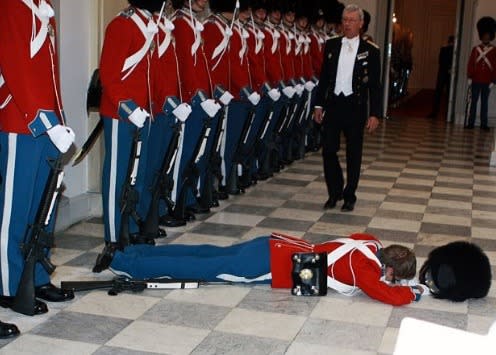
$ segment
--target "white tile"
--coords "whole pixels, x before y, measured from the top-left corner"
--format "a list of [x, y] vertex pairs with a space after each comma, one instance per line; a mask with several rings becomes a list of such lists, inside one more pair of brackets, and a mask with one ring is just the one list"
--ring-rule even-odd
[[471, 235], [472, 237], [485, 239], [496, 240], [496, 234], [494, 229], [490, 228], [489, 228], [472, 227], [472, 231]]
[[170, 244], [183, 244], [190, 245], [207, 244], [211, 244], [221, 246], [229, 246], [236, 242], [236, 239], [232, 238], [212, 235], [197, 234], [193, 233], [184, 233], [179, 237], [173, 240]]
[[486, 317], [468, 314], [468, 318], [467, 331], [475, 333], [482, 335], [487, 335], [490, 328], [493, 324], [496, 324], [496, 319], [493, 317]]
[[364, 303], [358, 302], [351, 298], [343, 300], [326, 297], [328, 298], [321, 298], [309, 317], [330, 320], [344, 321], [348, 322], [374, 326], [386, 326], [390, 317], [392, 310], [392, 306], [379, 303]]
[[284, 208], [278, 208], [273, 212], [269, 215], [270, 217], [290, 219], [294, 220], [309, 221], [317, 221], [324, 213], [324, 211], [312, 211], [296, 209]]
[[472, 218], [483, 219], [492, 220], [496, 220], [496, 212], [483, 211], [477, 210], [472, 210]]
[[167, 295], [165, 299], [173, 300], [181, 302], [186, 302], [204, 304], [228, 307], [235, 307], [246, 295], [250, 291], [250, 287], [227, 286], [217, 285], [215, 286], [203, 286], [198, 289], [186, 290], [174, 290]]
[[431, 195], [431, 191], [424, 191], [408, 190], [404, 189], [392, 188], [388, 193], [389, 196], [410, 197], [429, 199]]
[[432, 193], [456, 195], [461, 196], [469, 196], [471, 197], [473, 193], [472, 189], [451, 188], [434, 186], [432, 190]]
[[252, 197], [248, 195], [247, 196], [243, 196], [243, 199], [238, 202], [246, 205], [250, 205], [265, 207], [278, 207], [285, 203], [287, 201], [282, 199], [270, 198]]
[[56, 248], [52, 248], [51, 251], [50, 258], [51, 262], [55, 265], [60, 265], [64, 264], [73, 259], [85, 253], [86, 251], [67, 249]]
[[224, 319], [215, 329], [215, 330], [233, 333], [271, 338], [288, 341], [292, 340], [296, 336], [306, 320], [306, 317], [274, 313], [263, 312], [241, 309], [233, 309]]
[[434, 184], [434, 180], [432, 179], [426, 179], [414, 178], [416, 179], [410, 178], [403, 178], [401, 177], [396, 180], [396, 184], [404, 184], [413, 185], [424, 186], [428, 186], [432, 187]]
[[86, 313], [97, 315], [129, 319], [136, 319], [158, 302], [159, 302], [161, 298], [140, 296], [135, 294], [122, 293], [115, 297], [108, 296], [106, 289], [102, 291], [94, 291], [88, 294], [76, 302], [67, 307], [67, 310], [75, 312]]
[[391, 230], [396, 230], [412, 232], [417, 232], [420, 230], [421, 222], [401, 219], [384, 218], [378, 217], [374, 217], [369, 224], [369, 227], [375, 228], [379, 228]]
[[364, 232], [367, 226], [351, 226], [340, 224], [335, 224], [320, 222], [316, 222], [308, 231], [308, 232], [320, 234], [326, 234], [340, 236], [349, 236], [350, 234]]
[[78, 354], [82, 355], [94, 353], [101, 345], [80, 342], [46, 337], [29, 334], [25, 334], [3, 347], [0, 351], [0, 353], [12, 355], [29, 354], [44, 354], [57, 355]]
[[383, 202], [380, 207], [380, 209], [396, 211], [408, 212], [417, 213], [424, 213], [426, 206], [424, 205], [413, 204], [403, 203], [387, 202]]
[[472, 203], [470, 202], [464, 202], [458, 201], [454, 202], [450, 200], [435, 199], [433, 198], [428, 200], [428, 206], [437, 207], [452, 208], [470, 210], [472, 209]]
[[200, 329], [156, 323], [141, 321], [135, 321], [118, 334], [112, 339], [105, 344], [109, 346], [119, 347], [139, 351], [145, 351], [166, 354], [188, 354], [196, 348], [208, 335], [210, 331], [205, 329]]
[[248, 226], [254, 226], [267, 217], [261, 216], [244, 214], [236, 213], [220, 212], [215, 214], [211, 217], [206, 220], [206, 222], [213, 223], [217, 223], [233, 225]]
[[431, 223], [446, 224], [458, 226], [471, 226], [472, 219], [470, 217], [454, 216], [435, 214], [425, 213], [422, 220], [424, 222]]

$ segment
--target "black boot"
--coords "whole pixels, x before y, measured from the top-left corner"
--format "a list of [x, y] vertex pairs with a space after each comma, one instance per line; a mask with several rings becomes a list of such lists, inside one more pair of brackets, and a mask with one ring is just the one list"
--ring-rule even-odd
[[4, 339], [14, 337], [20, 334], [20, 332], [16, 325], [14, 324], [5, 323], [0, 321], [0, 339]]
[[120, 243], [116, 243], [106, 242], [105, 246], [102, 251], [98, 256], [95, 265], [92, 270], [93, 272], [98, 273], [109, 268], [116, 250], [118, 250], [122, 249], [119, 244]]
[[154, 245], [155, 245], [155, 243], [154, 238], [142, 235], [138, 233], [133, 233], [129, 235], [129, 241], [131, 245], [143, 244]]
[[[43, 314], [48, 312], [48, 309], [47, 304], [37, 299], [35, 300], [34, 315], [38, 315]], [[0, 306], [4, 308], [12, 308], [14, 305], [15, 301], [15, 297], [11, 296], [0, 296]]]
[[46, 301], [53, 302], [63, 302], [68, 300], [72, 300], [74, 297], [74, 292], [71, 290], [65, 290], [57, 287], [51, 283], [35, 287], [35, 296]]

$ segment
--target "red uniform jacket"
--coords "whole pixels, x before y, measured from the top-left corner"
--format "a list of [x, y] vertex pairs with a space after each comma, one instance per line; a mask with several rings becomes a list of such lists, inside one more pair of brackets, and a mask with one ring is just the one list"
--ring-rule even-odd
[[[55, 44], [55, 21], [53, 16], [44, 18], [45, 23], [42, 27], [41, 18], [21, 1], [5, 1], [0, 1], [0, 12], [2, 16], [0, 23], [0, 130], [4, 132], [38, 135], [43, 133], [52, 126], [62, 122], [62, 115], [61, 98], [59, 86], [59, 67]], [[32, 31], [39, 36], [40, 40], [38, 47], [35, 42], [31, 43]], [[41, 109], [45, 112], [49, 122], [40, 118]], [[40, 0], [33, 0], [34, 7], [38, 8]]]
[[295, 32], [295, 37], [292, 42], [293, 43], [294, 61], [294, 70], [295, 78], [300, 79], [298, 78], [304, 77], [304, 35], [300, 32]]
[[240, 99], [240, 90], [246, 87], [251, 87], [250, 69], [248, 59], [248, 51], [246, 37], [247, 32], [242, 26], [241, 28], [236, 23], [233, 29], [233, 37], [232, 35], [229, 56], [231, 73], [230, 82], [231, 93], [236, 99]]
[[[382, 271], [376, 262], [372, 261], [359, 251], [352, 251], [337, 261], [333, 266], [329, 266], [328, 275], [343, 283], [350, 285], [355, 285], [370, 297], [385, 303], [397, 306], [401, 305], [408, 304], [415, 300], [415, 295], [410, 286], [392, 286], [381, 281]], [[270, 242], [272, 287], [279, 288], [292, 288], [291, 274], [292, 262], [292, 254], [302, 252], [328, 253], [334, 250], [342, 244], [331, 241], [316, 245], [311, 244], [301, 239], [293, 237], [283, 236], [285, 239], [275, 238], [271, 238]], [[370, 240], [379, 242], [376, 238], [371, 235], [357, 233], [350, 236], [349, 238], [357, 240]], [[377, 252], [376, 248], [368, 247], [375, 253]], [[355, 282], [353, 282], [353, 273], [355, 278]]]
[[312, 68], [315, 76], [319, 79], [323, 60], [323, 52], [325, 40], [315, 29], [312, 29], [310, 37], [311, 41], [310, 46], [310, 56], [312, 60]]
[[[177, 39], [176, 45], [176, 49], [179, 61], [179, 68], [181, 80], [181, 86], [184, 102], [189, 101], [195, 94], [199, 90], [203, 90], [207, 95], [211, 96], [212, 92], [212, 85], [210, 77], [209, 68], [201, 41], [194, 54], [192, 48], [195, 43], [195, 27], [203, 27], [197, 19], [193, 20], [190, 15], [188, 10], [182, 9], [174, 13], [173, 22], [175, 26], [174, 34]], [[197, 36], [201, 36], [201, 32], [197, 32]]]
[[174, 96], [182, 100], [179, 90], [178, 69], [178, 65], [175, 50], [175, 39], [173, 33], [169, 27], [172, 23], [167, 19], [163, 18], [161, 23], [159, 25], [159, 29], [156, 46], [157, 55], [153, 56], [153, 60], [157, 62], [153, 64], [154, 83], [153, 96], [155, 113], [159, 113], [163, 110], [167, 97]]
[[488, 84], [492, 82], [496, 82], [496, 47], [491, 45], [485, 46], [481, 44], [472, 49], [467, 68], [467, 74], [469, 79], [472, 79], [473, 82], [483, 84]]
[[[204, 40], [204, 49], [211, 75], [213, 85], [221, 85], [226, 90], [231, 91], [230, 86], [230, 78], [229, 57], [230, 45], [228, 41], [229, 36], [224, 34], [231, 25], [225, 21], [225, 19], [218, 15], [211, 15], [204, 23], [204, 30], [202, 33]], [[217, 52], [215, 58], [212, 58], [217, 48]], [[220, 49], [225, 46], [225, 48], [220, 51]]]
[[312, 63], [312, 55], [310, 49], [311, 39], [309, 34], [304, 34], [303, 54], [303, 76], [307, 81], [310, 80], [315, 75], [313, 70]]
[[[153, 76], [147, 73], [153, 73], [152, 62], [156, 62], [151, 58], [156, 55], [156, 33], [148, 32], [153, 38], [151, 43], [147, 43], [140, 25], [146, 27], [155, 22], [151, 14], [139, 9], [128, 7], [109, 23], [106, 29], [100, 62], [100, 74], [103, 91], [101, 100], [100, 115], [117, 119], [126, 119], [135, 108], [140, 107], [151, 113], [157, 109], [152, 108], [153, 93], [150, 91], [153, 87]], [[147, 51], [138, 62], [125, 69], [126, 61], [140, 51]], [[136, 23], [134, 19], [140, 24]]]
[[252, 23], [247, 26], [249, 34], [249, 38], [247, 39], [248, 49], [248, 57], [252, 82], [253, 86], [252, 89], [259, 92], [261, 91], [262, 87], [267, 81], [266, 69], [265, 62], [265, 50], [264, 43], [265, 35], [262, 30], [256, 23], [254, 28]]
[[279, 82], [283, 80], [283, 73], [281, 57], [280, 32], [271, 23], [267, 23], [263, 29], [265, 37], [264, 40], [265, 67], [266, 69], [267, 78], [271, 87], [279, 87]]
[[283, 70], [283, 77], [285, 82], [288, 83], [288, 81], [295, 78], [295, 47], [294, 36], [291, 31], [284, 28], [280, 30], [281, 35], [280, 40], [281, 61]]

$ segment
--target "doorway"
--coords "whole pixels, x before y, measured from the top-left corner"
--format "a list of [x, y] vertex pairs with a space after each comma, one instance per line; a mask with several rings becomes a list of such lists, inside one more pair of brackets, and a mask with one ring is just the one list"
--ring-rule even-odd
[[[445, 84], [438, 93], [439, 110], [435, 113], [436, 86], [437, 82], [441, 47], [448, 45], [448, 37], [456, 35], [457, 1], [447, 0], [417, 0], [414, 7], [411, 1], [405, 0], [395, 0], [393, 13], [391, 63], [389, 87], [389, 109], [391, 116], [404, 117], [424, 117], [433, 116], [432, 119], [446, 120], [448, 110], [449, 86]], [[453, 54], [451, 54], [450, 64], [452, 60]]]

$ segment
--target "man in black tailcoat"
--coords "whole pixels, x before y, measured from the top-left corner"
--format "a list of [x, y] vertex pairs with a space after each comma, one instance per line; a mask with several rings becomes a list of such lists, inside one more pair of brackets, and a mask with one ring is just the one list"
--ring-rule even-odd
[[[358, 185], [362, 157], [363, 135], [364, 127], [371, 133], [379, 126], [379, 117], [382, 117], [382, 94], [380, 78], [380, 52], [377, 46], [360, 38], [360, 30], [363, 25], [363, 12], [357, 5], [347, 5], [342, 14], [343, 36], [334, 37], [326, 42], [323, 64], [319, 82], [314, 113], [314, 120], [318, 123], [323, 125], [323, 152], [324, 172], [329, 198], [323, 207], [327, 209], [334, 208], [339, 200], [345, 199], [341, 209], [346, 212], [353, 211], [357, 199], [355, 193]], [[340, 145], [340, 137], [342, 131], [346, 141], [346, 156], [347, 176], [345, 187], [342, 169], [337, 155]]]

